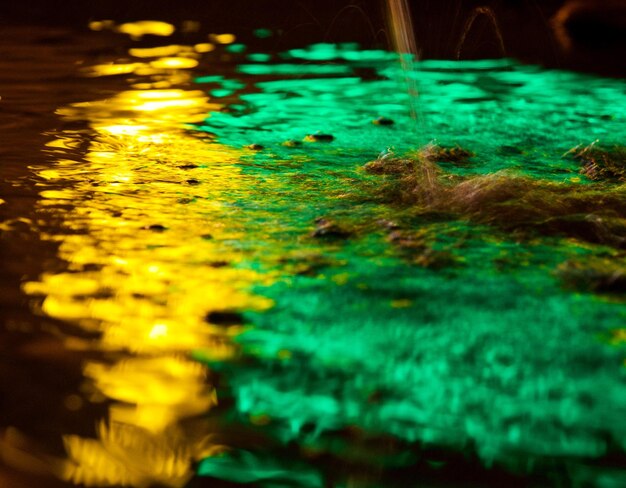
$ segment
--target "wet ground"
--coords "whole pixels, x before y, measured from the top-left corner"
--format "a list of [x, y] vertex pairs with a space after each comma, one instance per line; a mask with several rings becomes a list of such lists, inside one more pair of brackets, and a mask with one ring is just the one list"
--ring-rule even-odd
[[[271, 31], [255, 31], [253, 44], [240, 44], [236, 35], [203, 32], [193, 25], [93, 23], [87, 31], [17, 28], [2, 33], [1, 124], [2, 359], [0, 364], [2, 481], [8, 486], [354, 486], [624, 486], [626, 420], [623, 278], [626, 206], [621, 176], [594, 180], [572, 147], [624, 145], [624, 81], [522, 65], [512, 60], [399, 62], [397, 54], [346, 43], [277, 48]], [[467, 148], [471, 157], [435, 160], [446, 193], [465, 181], [477, 197], [442, 206], [420, 196], [419, 184], [400, 199], [394, 177], [364, 171], [364, 163], [392, 161], [434, 141], [441, 146]]]

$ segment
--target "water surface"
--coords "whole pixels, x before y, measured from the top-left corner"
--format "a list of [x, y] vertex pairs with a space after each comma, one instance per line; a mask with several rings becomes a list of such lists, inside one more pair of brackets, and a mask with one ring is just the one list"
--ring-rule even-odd
[[[10, 486], [53, 484], [49, 475], [71, 486], [213, 486], [225, 482], [272, 486], [412, 486], [420, 483], [441, 486], [622, 486], [626, 427], [623, 296], [572, 291], [556, 272], [565, 261], [593, 256], [624, 259], [617, 248], [568, 235], [514, 234], [455, 215], [426, 214], [379, 199], [375, 190], [382, 183], [361, 167], [381, 154], [401, 155], [431, 141], [468, 148], [476, 155], [466, 164], [440, 163], [449, 175], [468, 177], [500, 171], [582, 188], [596, 184], [580, 174], [580, 162], [563, 154], [573, 147], [599, 141], [606, 147], [624, 143], [624, 81], [518, 64], [512, 60], [418, 62], [412, 72], [403, 71], [396, 54], [347, 44], [320, 44], [275, 52], [271, 36], [261, 35], [254, 46], [239, 45], [235, 35], [179, 34], [167, 23], [131, 24], [93, 23], [91, 33], [15, 31], [24, 51], [6, 39], [16, 58], [5, 62], [16, 68], [2, 85], [3, 129], [13, 140], [3, 139], [2, 236], [8, 258], [3, 265], [5, 323], [2, 333], [3, 457]], [[324, 221], [346, 230], [346, 235], [323, 234]], [[305, 137], [318, 132], [334, 136], [330, 143]], [[394, 121], [392, 126], [371, 123], [381, 115]], [[401, 237], [421, 245], [397, 245]]]

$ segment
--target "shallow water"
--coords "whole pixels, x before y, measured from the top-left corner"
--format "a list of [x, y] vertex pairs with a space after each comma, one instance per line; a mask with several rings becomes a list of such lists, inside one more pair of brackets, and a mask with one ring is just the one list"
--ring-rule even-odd
[[[8, 51], [2, 85], [2, 163], [3, 326], [2, 341], [2, 475], [10, 486], [74, 485], [107, 486], [213, 486], [223, 482], [276, 486], [412, 486], [416, 483], [437, 486], [624, 486], [625, 421], [624, 296], [570, 291], [555, 271], [565, 260], [597, 255], [621, 260], [620, 250], [564, 236], [514, 235], [452, 215], [428, 215], [382, 201], [373, 191], [381, 182], [360, 168], [381, 153], [403, 154], [430, 141], [465, 147], [477, 154], [466, 165], [440, 164], [449, 174], [468, 177], [506, 169], [530, 177], [584, 187], [594, 184], [579, 173], [580, 162], [563, 154], [578, 144], [624, 144], [624, 81], [521, 65], [511, 60], [460, 62], [422, 61], [407, 75], [394, 53], [326, 43], [274, 52], [272, 38], [260, 32], [254, 48], [236, 43], [236, 38], [172, 33], [166, 24], [136, 24], [123, 28], [134, 40], [101, 24], [84, 33], [16, 29], [2, 40]], [[350, 238], [324, 234], [320, 216], [346, 230]], [[412, 119], [407, 85], [418, 87], [418, 120]], [[335, 136], [333, 142], [302, 141], [317, 131]], [[370, 123], [379, 115], [394, 119], [390, 127]]]

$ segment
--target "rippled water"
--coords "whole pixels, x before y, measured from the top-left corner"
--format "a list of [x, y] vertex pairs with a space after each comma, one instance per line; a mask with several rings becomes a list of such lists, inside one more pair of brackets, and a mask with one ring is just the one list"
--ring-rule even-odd
[[[95, 22], [87, 34], [18, 29], [2, 39], [8, 53], [2, 85], [2, 193], [3, 297], [2, 363], [2, 480], [13, 486], [84, 485], [93, 486], [213, 486], [223, 482], [276, 486], [416, 486], [416, 482], [441, 486], [624, 486], [625, 419], [624, 297], [569, 290], [557, 272], [565, 261], [595, 257], [624, 260], [613, 242], [591, 242], [565, 231], [556, 236], [517, 233], [464, 216], [427, 213], [381, 200], [375, 190], [383, 183], [360, 168], [380, 154], [401, 155], [430, 141], [466, 147], [476, 154], [467, 164], [440, 163], [449, 179], [503, 171], [561, 185], [598, 186], [579, 173], [580, 162], [563, 154], [578, 144], [623, 145], [625, 88], [623, 81], [521, 65], [511, 60], [460, 62], [424, 61], [405, 73], [396, 54], [349, 45], [322, 44], [275, 52], [271, 32], [260, 31], [254, 48], [237, 43], [235, 34], [175, 34], [170, 24], [150, 22], [123, 25]], [[412, 98], [406, 86], [419, 89], [417, 120], [411, 117]], [[330, 143], [306, 136], [318, 132], [334, 136]], [[370, 123], [381, 115], [394, 121], [390, 126]], [[325, 223], [335, 223], [342, 232], [324, 233]], [[601, 188], [620, 195], [622, 182]]]

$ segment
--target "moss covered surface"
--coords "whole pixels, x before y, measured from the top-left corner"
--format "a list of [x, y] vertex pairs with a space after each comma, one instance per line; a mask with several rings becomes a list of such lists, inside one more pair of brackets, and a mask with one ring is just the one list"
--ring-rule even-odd
[[[226, 470], [223, 458], [202, 461], [200, 473], [221, 478], [234, 466], [250, 475], [246, 480], [269, 486], [320, 486], [330, 478], [338, 486], [404, 486], [397, 471], [410, 470], [442, 486], [454, 479], [445, 466], [480, 465], [472, 486], [502, 484], [489, 476], [497, 469], [523, 476], [521, 484], [624, 486], [626, 474], [621, 468], [626, 450], [626, 376], [624, 344], [608, 339], [622, 328], [626, 315], [620, 266], [611, 261], [625, 241], [626, 196], [619, 178], [595, 179], [580, 173], [581, 157], [562, 157], [571, 148], [600, 137], [608, 146], [623, 144], [624, 115], [618, 108], [626, 102], [623, 82], [515, 64], [510, 61], [422, 62], [410, 73], [403, 73], [392, 53], [361, 51], [353, 46], [320, 45], [283, 54], [293, 68], [266, 69], [254, 92], [241, 93], [227, 110], [213, 115], [195, 128], [215, 134], [220, 142], [237, 148], [258, 143], [265, 150], [243, 155], [241, 170], [255, 182], [255, 192], [232, 204], [245, 216], [247, 240], [238, 243], [248, 257], [237, 266], [273, 275], [273, 285], [258, 285], [253, 292], [274, 300], [274, 309], [261, 313], [242, 311], [248, 330], [236, 339], [243, 351], [239, 361], [210, 364], [225, 377], [220, 396], [233, 400], [232, 418], [257, 428], [305, 464], [293, 471], [275, 464], [281, 450], [269, 461], [266, 450], [247, 447], [235, 451]], [[421, 96], [412, 102], [406, 92], [406, 82], [418, 85]], [[364, 446], [366, 438], [388, 448], [385, 455]], [[407, 105], [418, 105], [419, 121], [412, 120]], [[371, 124], [381, 115], [393, 119], [394, 124]], [[367, 472], [358, 484], [353, 476]], [[233, 77], [251, 72], [247, 67]]]

